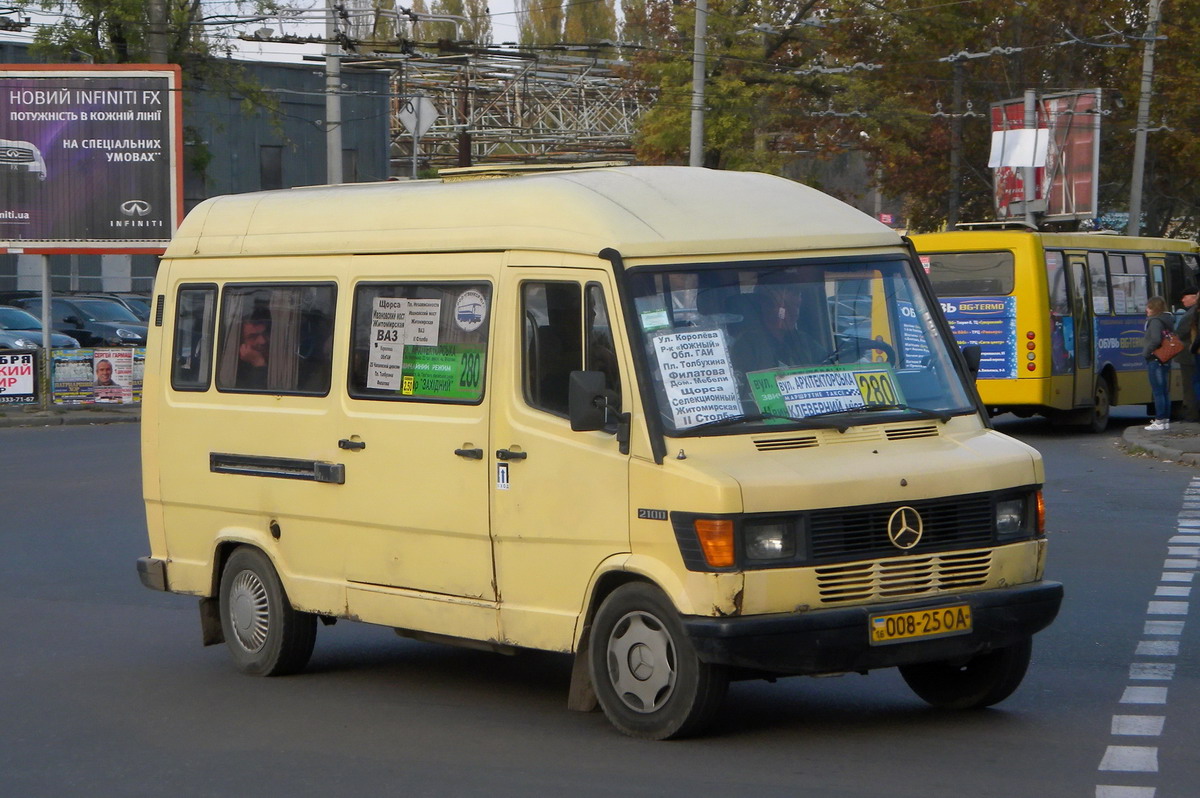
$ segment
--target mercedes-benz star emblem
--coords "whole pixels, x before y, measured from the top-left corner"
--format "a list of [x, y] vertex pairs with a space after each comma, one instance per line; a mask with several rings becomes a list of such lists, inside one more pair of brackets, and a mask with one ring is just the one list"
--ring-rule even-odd
[[887, 528], [888, 537], [892, 544], [898, 548], [904, 550], [912, 549], [921, 539], [923, 532], [923, 521], [918, 511], [909, 506], [902, 506], [894, 511], [889, 518]]
[[142, 200], [128, 200], [120, 205], [121, 213], [127, 216], [145, 216], [149, 214], [151, 210], [151, 206], [149, 202]]

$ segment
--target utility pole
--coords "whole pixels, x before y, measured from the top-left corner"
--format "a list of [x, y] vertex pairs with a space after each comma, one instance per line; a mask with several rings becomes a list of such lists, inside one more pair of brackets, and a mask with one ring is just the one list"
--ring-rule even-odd
[[325, 91], [326, 115], [325, 124], [327, 152], [327, 173], [326, 182], [332, 186], [343, 182], [342, 161], [342, 124], [340, 55], [335, 0], [327, 0], [327, 11], [325, 36], [327, 40], [325, 58], [326, 87]]
[[1139, 235], [1141, 226], [1141, 212], [1148, 124], [1153, 82], [1155, 43], [1161, 18], [1161, 9], [1160, 0], [1149, 0], [1148, 25], [1144, 42], [1142, 78], [1135, 133], [1134, 161], [1132, 171], [1127, 234], [1133, 236]]
[[147, 47], [148, 62], [154, 64], [166, 64], [168, 60], [167, 29], [167, 13], [166, 0], [149, 0], [147, 10], [148, 14]]
[[704, 119], [706, 52], [707, 0], [696, 0], [695, 26], [693, 60], [692, 101], [689, 158], [689, 166], [702, 166], [704, 157]]
[[[1022, 167], [1022, 174], [1025, 223], [1032, 229], [1037, 229], [1037, 215], [1033, 208], [1036, 197], [1036, 167], [1032, 166]], [[1026, 90], [1024, 94], [1024, 129], [1036, 131], [1038, 129], [1037, 110], [1038, 103], [1036, 90]]]
[[956, 230], [959, 217], [961, 198], [961, 172], [963, 111], [962, 107], [964, 70], [963, 60], [954, 60], [953, 65], [952, 113], [950, 125], [951, 142], [950, 161], [950, 180], [948, 204], [947, 227], [950, 231]]

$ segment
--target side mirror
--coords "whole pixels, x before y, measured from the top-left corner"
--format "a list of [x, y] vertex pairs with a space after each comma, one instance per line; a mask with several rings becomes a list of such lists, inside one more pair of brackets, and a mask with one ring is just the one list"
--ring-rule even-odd
[[965, 359], [969, 371], [973, 378], [977, 376], [980, 366], [982, 352], [980, 346], [972, 344], [962, 347], [962, 353]]
[[[572, 371], [569, 376], [568, 403], [569, 420], [573, 431], [590, 431], [603, 430], [607, 425], [610, 403], [614, 396], [606, 387], [605, 375], [598, 371]], [[610, 408], [615, 412], [616, 408]]]
[[77, 328], [83, 328], [83, 322], [78, 316], [72, 315], [68, 315], [63, 321], [65, 323]]

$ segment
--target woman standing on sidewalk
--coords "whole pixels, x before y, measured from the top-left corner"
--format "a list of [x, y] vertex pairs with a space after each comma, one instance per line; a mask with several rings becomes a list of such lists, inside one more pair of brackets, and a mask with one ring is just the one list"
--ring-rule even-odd
[[1169, 429], [1170, 409], [1170, 378], [1171, 362], [1161, 363], [1153, 353], [1162, 343], [1165, 332], [1174, 332], [1173, 321], [1168, 314], [1165, 299], [1159, 296], [1153, 296], [1147, 301], [1146, 310], [1147, 317], [1143, 342], [1143, 356], [1146, 360], [1149, 380], [1155, 408], [1155, 417], [1145, 429], [1151, 431], [1164, 431]]

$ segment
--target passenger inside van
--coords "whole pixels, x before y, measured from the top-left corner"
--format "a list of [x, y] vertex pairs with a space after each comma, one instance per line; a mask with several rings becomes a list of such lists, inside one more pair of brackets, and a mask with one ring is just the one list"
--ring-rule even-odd
[[267, 388], [267, 366], [270, 348], [271, 322], [269, 312], [264, 308], [258, 308], [241, 323], [236, 384], [239, 388], [260, 390]]

